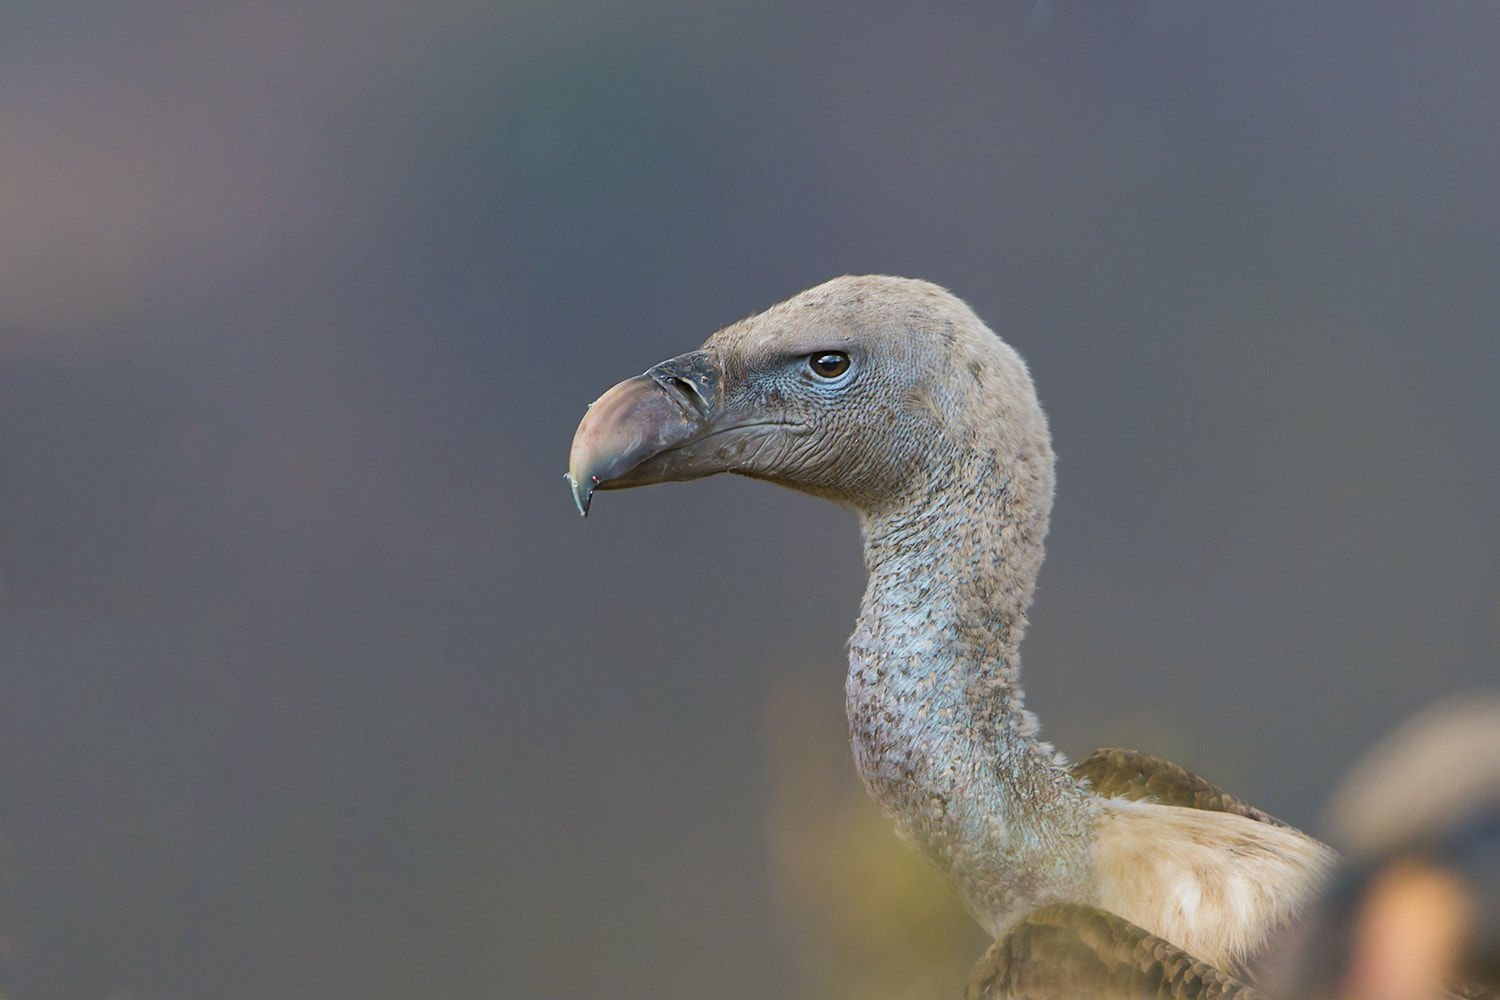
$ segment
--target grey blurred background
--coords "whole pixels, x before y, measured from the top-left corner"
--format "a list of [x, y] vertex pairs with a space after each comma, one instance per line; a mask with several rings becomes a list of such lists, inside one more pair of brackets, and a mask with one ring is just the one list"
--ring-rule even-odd
[[1031, 362], [1060, 453], [1058, 506], [1025, 656], [1030, 704], [1066, 752], [1121, 743], [1172, 756], [1291, 821], [1309, 826], [1350, 761], [1417, 705], [1500, 678], [1500, 225], [1500, 7], [1492, 4], [1142, 2], [798, 3], [144, 0], [134, 3], [10, 1], [0, 12], [0, 990], [6, 998], [569, 998], [611, 987], [628, 997], [836, 996], [815, 911], [793, 889], [827, 866], [786, 857], [829, 826], [796, 814], [829, 797], [785, 787], [804, 771], [854, 789], [842, 743], [843, 648], [863, 582], [854, 522], [831, 505], [734, 478], [600, 496], [586, 524], [574, 513], [561, 475], [575, 422], [599, 392], [735, 320], [842, 272], [922, 276], [954, 289]]

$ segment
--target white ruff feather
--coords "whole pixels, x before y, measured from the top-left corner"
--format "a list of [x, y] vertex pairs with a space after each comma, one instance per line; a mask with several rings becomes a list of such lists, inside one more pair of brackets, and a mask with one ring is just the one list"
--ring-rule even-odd
[[1336, 857], [1330, 849], [1300, 832], [1227, 813], [1111, 798], [1104, 803], [1093, 851], [1100, 890], [1100, 905], [1221, 968], [1236, 969], [1265, 943], [1270, 932], [1296, 918], [1326, 881]]

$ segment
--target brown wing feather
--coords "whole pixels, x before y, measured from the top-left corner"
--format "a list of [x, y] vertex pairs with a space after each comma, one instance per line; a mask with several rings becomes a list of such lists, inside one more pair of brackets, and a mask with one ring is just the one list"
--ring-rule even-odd
[[1073, 766], [1072, 771], [1075, 777], [1089, 782], [1097, 794], [1107, 797], [1122, 797], [1133, 800], [1150, 800], [1167, 805], [1230, 813], [1277, 826], [1288, 827], [1286, 823], [1230, 795], [1206, 780], [1169, 761], [1130, 749], [1108, 748], [1096, 751]]
[[967, 1000], [1214, 1000], [1266, 1000], [1266, 995], [1192, 956], [1176, 946], [1107, 911], [1080, 904], [1063, 903], [1038, 908], [1020, 921], [995, 942], [974, 968], [965, 995]]

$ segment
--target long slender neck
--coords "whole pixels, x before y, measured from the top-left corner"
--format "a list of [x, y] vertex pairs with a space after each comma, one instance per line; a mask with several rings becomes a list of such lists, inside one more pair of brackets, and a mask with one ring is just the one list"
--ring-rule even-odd
[[955, 881], [981, 923], [997, 934], [1024, 910], [1057, 898], [1089, 898], [1087, 848], [1091, 798], [1073, 781], [1051, 747], [1037, 741], [1035, 718], [1023, 708], [1018, 649], [1042, 556], [1050, 494], [1050, 454], [997, 467], [993, 459], [970, 456], [896, 507], [863, 514], [863, 534], [869, 581], [850, 648], [847, 702], [855, 760], [867, 786], [909, 839]]

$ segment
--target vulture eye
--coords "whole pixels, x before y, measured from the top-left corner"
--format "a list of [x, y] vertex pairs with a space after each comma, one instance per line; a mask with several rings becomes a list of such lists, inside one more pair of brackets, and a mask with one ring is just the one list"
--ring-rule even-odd
[[850, 368], [850, 360], [847, 354], [839, 352], [829, 352], [810, 355], [807, 363], [814, 374], [824, 379], [834, 379], [845, 373]]

